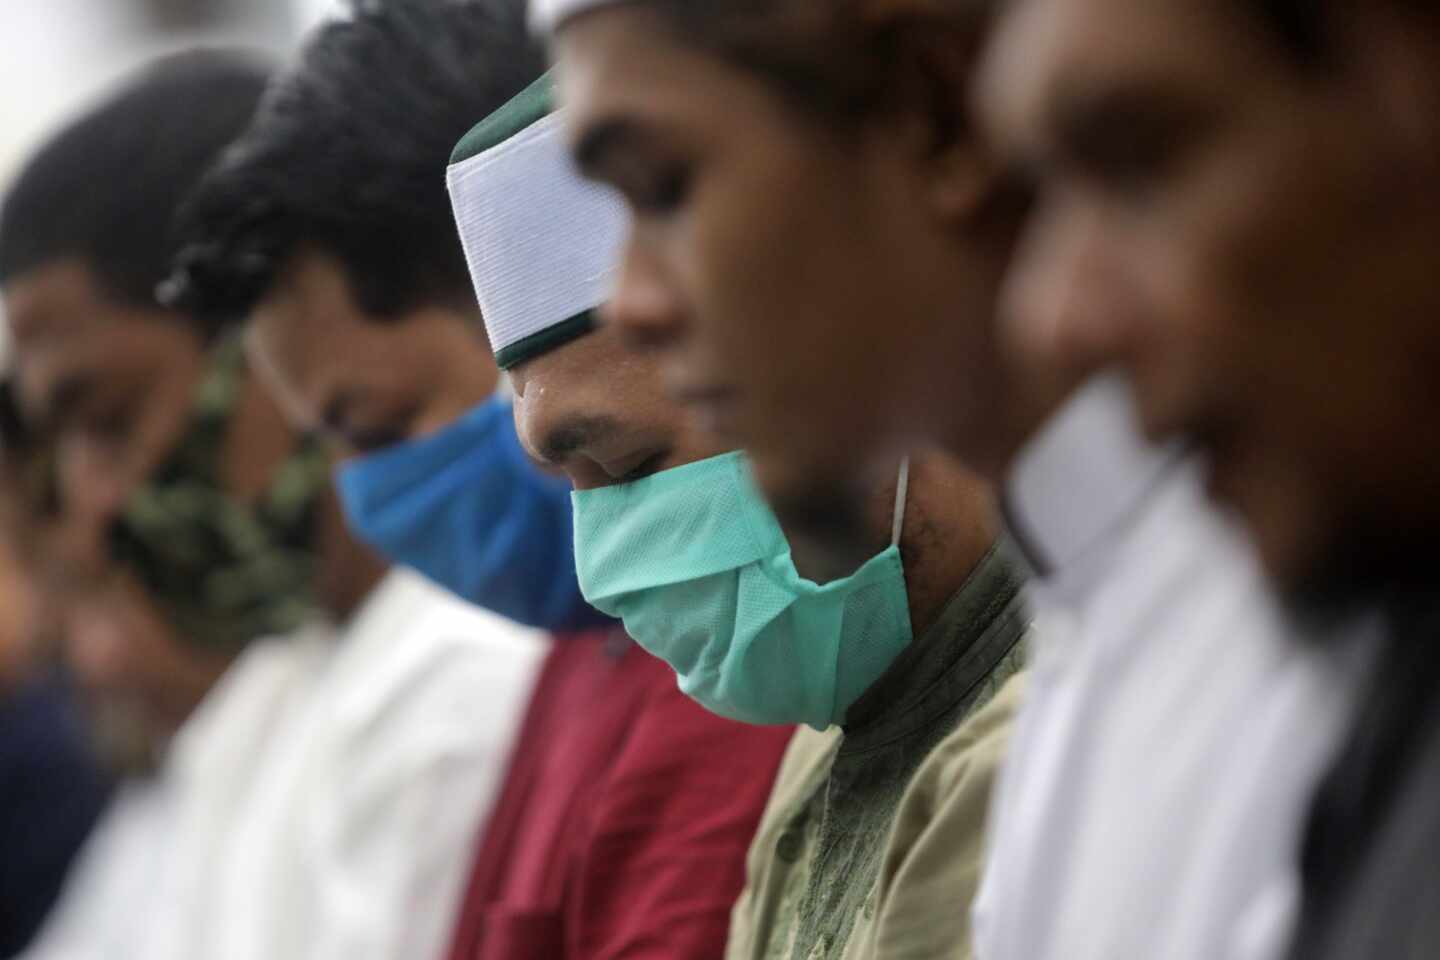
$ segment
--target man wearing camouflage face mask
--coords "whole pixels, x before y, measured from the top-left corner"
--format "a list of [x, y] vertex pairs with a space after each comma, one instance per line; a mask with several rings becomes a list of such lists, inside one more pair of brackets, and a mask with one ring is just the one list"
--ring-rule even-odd
[[[153, 293], [170, 262], [169, 220], [182, 195], [249, 120], [269, 72], [239, 53], [203, 51], [162, 60], [51, 141], [22, 172], [0, 211], [0, 286], [15, 335], [18, 384], [26, 409], [53, 449], [51, 477], [59, 519], [46, 539], [65, 593], [68, 654], [86, 686], [138, 722], [157, 768], [147, 790], [122, 797], [98, 836], [94, 852], [38, 948], [38, 955], [143, 956], [149, 958], [426, 956], [440, 950], [463, 879], [463, 850], [486, 811], [535, 655], [528, 633], [446, 599], [409, 574], [390, 574], [344, 533], [325, 451], [293, 433], [222, 322], [162, 307]], [[367, 906], [361, 919], [348, 908], [358, 898]]]

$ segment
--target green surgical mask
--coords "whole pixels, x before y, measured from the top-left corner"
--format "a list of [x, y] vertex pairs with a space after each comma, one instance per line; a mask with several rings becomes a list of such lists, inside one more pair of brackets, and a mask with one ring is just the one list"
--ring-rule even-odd
[[292, 454], [274, 471], [268, 488], [253, 502], [238, 501], [224, 490], [221, 465], [226, 434], [232, 422], [246, 375], [243, 348], [232, 338], [215, 347], [207, 373], [198, 389], [186, 431], [167, 458], [130, 497], [110, 532], [111, 554], [122, 568], [134, 574], [185, 642], [212, 649], [237, 650], [253, 639], [289, 633], [318, 614], [314, 593], [316, 529], [322, 499], [330, 481], [330, 468], [322, 448], [314, 440], [301, 440]]
[[819, 586], [797, 573], [785, 535], [756, 485], [743, 453], [733, 453], [671, 469], [633, 483], [573, 493], [579, 583], [586, 600], [604, 613], [622, 619], [632, 638], [677, 671], [681, 690], [717, 715], [754, 724], [807, 724], [819, 730], [844, 722], [847, 710], [879, 678], [912, 639], [904, 572], [898, 547], [907, 475], [902, 467], [893, 544], [848, 577]]

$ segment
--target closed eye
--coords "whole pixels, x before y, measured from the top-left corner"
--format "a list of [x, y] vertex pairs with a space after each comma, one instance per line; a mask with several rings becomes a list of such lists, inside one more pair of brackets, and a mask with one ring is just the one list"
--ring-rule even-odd
[[1120, 193], [1140, 195], [1173, 172], [1214, 115], [1185, 97], [1162, 88], [1150, 87], [1140, 90], [1129, 87], [1088, 94], [1082, 93], [1063, 99], [1057, 111], [1058, 142], [1062, 161], [1073, 165], [1080, 173]]
[[614, 186], [639, 215], [667, 216], [683, 206], [689, 195], [692, 179], [691, 166], [679, 160], [660, 135], [636, 120], [629, 118], [613, 118], [594, 124], [582, 134], [574, 151], [577, 163], [586, 177]]

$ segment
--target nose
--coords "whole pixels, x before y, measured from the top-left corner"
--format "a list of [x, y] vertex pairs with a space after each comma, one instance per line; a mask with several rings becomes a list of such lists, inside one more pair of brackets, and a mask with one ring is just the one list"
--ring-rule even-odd
[[627, 346], [633, 349], [663, 350], [675, 346], [684, 334], [683, 316], [676, 287], [657, 250], [659, 240], [654, 229], [637, 223], [632, 229], [626, 248], [617, 288], [611, 300], [601, 308], [601, 319], [618, 328]]
[[[523, 395], [517, 390], [514, 407], [517, 435], [528, 456], [542, 466], [561, 469], [578, 491], [621, 483], [634, 472], [667, 456], [674, 448], [676, 426], [671, 417], [653, 412], [664, 407], [654, 397], [610, 389], [609, 381], [597, 381], [593, 390], [572, 382], [565, 388], [547, 388], [546, 376], [528, 376]], [[651, 412], [642, 416], [640, 406]]]
[[537, 464], [549, 467], [556, 467], [543, 454], [541, 437], [547, 420], [553, 416], [549, 409], [554, 400], [548, 397], [543, 383], [536, 383], [532, 386], [523, 368], [511, 372], [511, 380], [514, 387], [512, 402], [512, 413], [517, 437], [527, 457]]
[[68, 666], [84, 688], [98, 694], [111, 694], [127, 690], [132, 680], [131, 650], [123, 628], [102, 604], [88, 598], [73, 604], [65, 621], [64, 646]]
[[517, 437], [527, 457], [540, 468], [561, 471], [577, 486], [599, 469], [588, 454], [588, 437], [584, 418], [574, 409], [572, 397], [565, 390], [551, 389], [544, 375], [532, 376], [522, 367], [511, 373], [516, 388], [512, 408]]
[[53, 549], [58, 560], [78, 579], [96, 579], [106, 566], [107, 556], [106, 533], [124, 506], [126, 492], [107, 459], [94, 454], [91, 444], [83, 440], [72, 442], [67, 438], [59, 446], [57, 453], [56, 480], [60, 511], [51, 528]]
[[1119, 292], [1122, 281], [1097, 218], [1085, 212], [1063, 210], [1038, 212], [1022, 240], [1000, 299], [1002, 334], [1009, 347], [1033, 371], [1048, 376], [1083, 376], [1117, 362], [1123, 344], [1126, 313]]

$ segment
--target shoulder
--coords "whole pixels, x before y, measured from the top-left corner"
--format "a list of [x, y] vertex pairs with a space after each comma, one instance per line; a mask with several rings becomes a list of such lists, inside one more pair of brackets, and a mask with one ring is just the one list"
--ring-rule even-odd
[[543, 643], [536, 633], [452, 600], [428, 584], [413, 583], [392, 573], [366, 612], [340, 639], [335, 664], [326, 677], [323, 698], [328, 701], [327, 722], [333, 737], [365, 750], [378, 737], [405, 737], [417, 725], [433, 733], [442, 730], [462, 731], [479, 744], [489, 729], [508, 726], [531, 689], [543, 652]]
[[902, 874], [907, 865], [920, 865], [921, 876], [959, 872], [967, 875], [978, 867], [992, 794], [1009, 744], [1013, 722], [1025, 690], [1027, 675], [1023, 673], [1013, 676], [983, 708], [971, 716], [933, 749], [916, 773], [901, 803], [887, 853], [887, 874]]
[[[456, 804], [485, 792], [502, 771], [537, 673], [541, 650], [503, 631], [486, 632], [489, 625], [427, 602], [400, 609], [403, 615], [376, 629], [352, 630], [339, 638], [330, 664], [309, 694], [303, 713], [295, 719], [304, 723], [303, 798], [329, 817], [337, 809], [369, 815], [376, 804], [408, 805], [435, 789], [457, 793]], [[369, 797], [369, 809], [345, 799]]]
[[[932, 750], [915, 773], [902, 799], [891, 844], [890, 858], [903, 857], [914, 844], [935, 841], [951, 845], [961, 841], [957, 833], [980, 835], [983, 829], [990, 798], [1007, 750], [1016, 715], [1024, 695], [1028, 674], [1021, 672], [1010, 679], [984, 707], [967, 718]], [[963, 846], [971, 848], [970, 837], [964, 838]]]
[[1010, 730], [1027, 682], [1023, 672], [1009, 680], [988, 704], [967, 719], [932, 751], [915, 775], [902, 800], [887, 844], [877, 896], [880, 904], [866, 937], [876, 956], [902, 955], [969, 958], [971, 933], [968, 908], [978, 892], [990, 802], [1009, 739]]
[[933, 783], [938, 794], [944, 797], [977, 778], [993, 780], [1007, 748], [1011, 732], [1026, 690], [1029, 674], [1022, 672], [1010, 678], [984, 707], [970, 716], [935, 748], [917, 773], [916, 783]]
[[798, 793], [807, 793], [828, 769], [844, 736], [840, 728], [832, 727], [821, 733], [807, 726], [800, 726], [793, 733], [786, 748], [776, 780], [775, 793], [777, 798]]
[[[613, 741], [605, 743], [606, 762], [584, 811], [583, 868], [576, 882], [582, 891], [574, 900], [578, 935], [597, 947], [586, 953], [643, 957], [721, 956], [731, 913], [744, 882], [745, 854], [755, 833], [792, 731], [786, 728], [747, 726], [712, 715], [678, 691], [674, 675], [663, 663], [658, 670], [625, 664], [626, 676], [614, 692], [618, 698], [634, 698]], [[617, 710], [623, 705], [611, 702], [601, 708]], [[684, 890], [683, 905], [676, 900], [676, 890]]]
[[753, 845], [751, 856], [764, 856], [773, 846], [772, 840], [789, 828], [793, 818], [807, 803], [827, 775], [843, 736], [838, 726], [819, 733], [806, 725], [795, 730], [786, 748]]
[[[735, 775], [750, 772], [764, 781], [767, 793], [774, 782], [776, 770], [793, 734], [793, 728], [748, 725], [726, 719], [709, 712], [679, 690], [674, 675], [665, 664], [655, 661], [648, 672], [653, 674], [629, 732], [623, 759], [631, 765], [692, 768]], [[653, 660], [649, 655], [637, 650], [632, 653]]]

